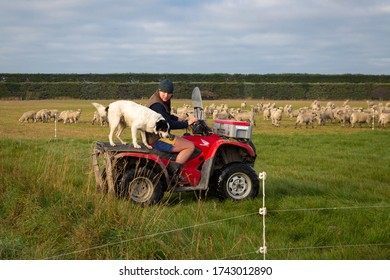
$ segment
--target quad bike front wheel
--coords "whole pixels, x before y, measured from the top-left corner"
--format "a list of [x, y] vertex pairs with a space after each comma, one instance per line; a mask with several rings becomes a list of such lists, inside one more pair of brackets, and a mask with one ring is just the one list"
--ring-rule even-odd
[[128, 168], [120, 179], [118, 188], [117, 193], [133, 202], [134, 202], [143, 206], [155, 204], [159, 202], [162, 198], [164, 194], [164, 188], [161, 182], [161, 172], [156, 172], [153, 168], [146, 166], [139, 167], [134, 167]]
[[217, 189], [220, 199], [230, 199], [240, 201], [245, 199], [257, 197], [259, 190], [259, 180], [257, 175], [254, 169], [250, 166], [246, 164], [238, 163], [233, 163], [235, 164], [228, 165], [221, 173], [218, 179], [218, 184]]

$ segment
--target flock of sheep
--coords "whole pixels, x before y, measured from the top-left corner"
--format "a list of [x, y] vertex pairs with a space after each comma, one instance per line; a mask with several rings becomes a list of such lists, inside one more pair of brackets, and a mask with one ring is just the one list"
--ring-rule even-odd
[[[364, 123], [371, 127], [375, 121], [380, 127], [385, 128], [390, 121], [390, 102], [385, 104], [381, 103], [376, 104], [371, 101], [367, 101], [367, 108], [358, 108], [349, 106], [347, 99], [341, 106], [337, 106], [332, 102], [328, 102], [325, 106], [321, 106], [320, 101], [314, 100], [310, 106], [293, 109], [291, 104], [288, 104], [283, 107], [277, 107], [275, 103], [258, 103], [254, 105], [247, 106], [246, 102], [243, 102], [239, 108], [231, 108], [226, 104], [222, 104], [218, 106], [214, 104], [205, 107], [205, 115], [210, 118], [217, 119], [226, 119], [251, 122], [254, 125], [256, 125], [256, 116], [262, 114], [264, 120], [271, 120], [272, 125], [279, 127], [283, 118], [287, 118], [291, 120], [295, 119], [295, 128], [300, 127], [303, 125], [314, 127], [314, 123], [318, 122], [318, 125], [322, 126], [329, 122], [333, 124], [338, 123], [342, 126], [349, 125], [354, 128], [357, 124], [361, 127]], [[193, 113], [192, 107], [186, 104], [181, 107], [173, 110], [174, 113], [183, 118], [191, 117]]]
[[[293, 109], [291, 104], [288, 104], [283, 107], [277, 107], [275, 103], [260, 103], [248, 106], [245, 100], [239, 108], [231, 108], [226, 104], [217, 105], [213, 104], [205, 107], [205, 114], [207, 118], [218, 119], [226, 119], [251, 122], [256, 127], [256, 117], [262, 114], [264, 120], [271, 120], [272, 125], [279, 128], [283, 118], [287, 118], [291, 120], [295, 118], [295, 128], [300, 127], [303, 125], [314, 127], [315, 122], [322, 126], [329, 122], [333, 124], [338, 123], [342, 126], [349, 125], [353, 127], [356, 125], [362, 126], [365, 122], [370, 127], [376, 122], [380, 127], [385, 128], [390, 121], [390, 102], [385, 104], [381, 103], [376, 104], [371, 101], [367, 101], [367, 108], [358, 108], [349, 106], [347, 99], [341, 106], [337, 106], [332, 102], [328, 102], [325, 106], [321, 106], [320, 102], [315, 99], [310, 106]], [[81, 110], [67, 110], [63, 111], [42, 109], [38, 111], [29, 111], [24, 113], [19, 120], [19, 122], [39, 121], [43, 122], [47, 122], [52, 119], [66, 123], [77, 123], [81, 115]], [[92, 120], [92, 124], [99, 124], [103, 126], [108, 124], [107, 115], [104, 105], [95, 102], [91, 104], [96, 108]], [[172, 113], [182, 118], [189, 118], [193, 116], [193, 107], [185, 104], [177, 108], [172, 108]]]
[[[60, 112], [59, 110], [55, 109], [50, 110], [46, 109], [42, 109], [38, 111], [28, 111], [22, 114], [18, 121], [22, 123], [25, 122], [29, 123], [31, 119], [32, 122], [44, 122], [44, 123], [48, 122], [52, 119], [59, 122], [61, 121], [65, 124], [67, 123], [74, 124], [78, 123], [81, 116], [82, 109], [74, 110], [65, 110]], [[98, 123], [97, 124], [103, 125], [107, 124], [107, 117], [105, 109], [105, 106], [98, 103], [91, 103], [96, 109], [93, 116], [92, 124]]]
[[76, 123], [79, 121], [81, 114], [81, 109], [75, 110], [66, 110], [59, 112], [59, 110], [54, 109], [50, 110], [46, 109], [42, 109], [38, 111], [30, 111], [26, 112], [20, 117], [19, 122], [28, 122], [31, 120], [32, 122], [36, 122], [40, 121], [45, 123], [50, 121], [52, 119], [58, 121], [63, 121], [63, 123]]

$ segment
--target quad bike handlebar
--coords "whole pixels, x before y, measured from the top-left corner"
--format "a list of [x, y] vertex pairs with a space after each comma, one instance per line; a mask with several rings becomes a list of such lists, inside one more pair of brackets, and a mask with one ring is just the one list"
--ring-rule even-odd
[[212, 131], [212, 129], [208, 126], [204, 120], [198, 120], [198, 121], [194, 123], [191, 125], [190, 126], [194, 135], [198, 135], [209, 136]]

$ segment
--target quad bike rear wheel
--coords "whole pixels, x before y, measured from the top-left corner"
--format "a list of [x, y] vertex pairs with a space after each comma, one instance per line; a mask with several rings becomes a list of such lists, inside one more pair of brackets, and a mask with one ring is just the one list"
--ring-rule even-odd
[[144, 206], [155, 204], [159, 202], [162, 198], [164, 194], [164, 188], [161, 182], [161, 173], [148, 166], [136, 167], [135, 165], [134, 167], [128, 168], [120, 179], [118, 188], [117, 193], [123, 196], [131, 201]]
[[250, 198], [254, 198], [258, 195], [259, 189], [259, 180], [257, 175], [254, 169], [250, 166], [246, 164], [238, 163], [233, 163], [235, 164], [228, 165], [221, 173], [218, 179], [218, 184], [217, 189], [220, 199], [230, 199], [234, 200], [239, 201]]

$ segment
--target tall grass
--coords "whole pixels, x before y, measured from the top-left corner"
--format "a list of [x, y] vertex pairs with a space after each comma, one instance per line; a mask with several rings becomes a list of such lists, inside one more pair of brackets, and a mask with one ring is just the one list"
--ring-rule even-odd
[[[6, 137], [0, 138], [0, 259], [263, 259], [262, 255], [256, 253], [262, 242], [262, 221], [258, 211], [263, 198], [237, 203], [227, 201], [221, 202], [209, 193], [200, 192], [180, 193], [167, 193], [161, 204], [143, 208], [123, 200], [95, 192], [90, 156], [93, 140], [106, 140], [107, 128], [93, 127], [88, 121], [72, 126], [61, 126], [61, 137], [54, 139], [50, 136], [35, 137], [23, 136], [22, 132], [31, 129], [44, 130], [49, 124], [10, 125], [13, 119], [6, 119], [0, 127]], [[337, 126], [317, 127], [313, 129], [293, 129], [293, 122], [285, 121], [283, 127], [275, 128], [259, 118], [258, 126], [254, 130], [253, 140], [258, 152], [255, 170], [267, 172], [266, 191], [266, 204], [268, 213], [266, 217], [267, 259], [390, 259], [389, 219], [390, 215], [390, 177], [388, 165], [390, 159], [389, 130], [353, 129], [342, 129]], [[18, 137], [10, 137], [15, 130]]]

